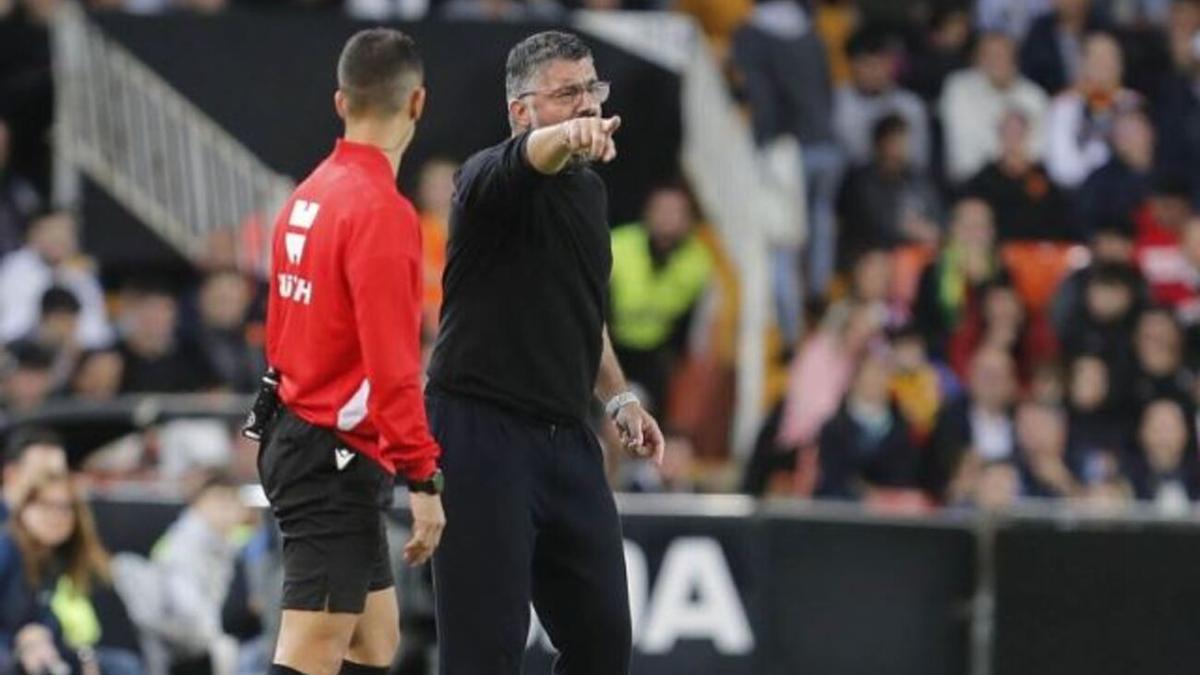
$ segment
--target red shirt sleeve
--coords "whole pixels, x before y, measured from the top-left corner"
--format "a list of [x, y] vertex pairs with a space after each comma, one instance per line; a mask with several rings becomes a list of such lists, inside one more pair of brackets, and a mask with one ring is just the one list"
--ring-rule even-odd
[[393, 464], [397, 472], [415, 479], [426, 479], [435, 471], [440, 449], [430, 433], [423, 399], [420, 329], [422, 275], [420, 239], [417, 217], [411, 205], [404, 201], [401, 210], [390, 206], [376, 208], [361, 222], [354, 223], [345, 246], [344, 268], [353, 306], [366, 376], [369, 382], [368, 413], [379, 432], [380, 457]]

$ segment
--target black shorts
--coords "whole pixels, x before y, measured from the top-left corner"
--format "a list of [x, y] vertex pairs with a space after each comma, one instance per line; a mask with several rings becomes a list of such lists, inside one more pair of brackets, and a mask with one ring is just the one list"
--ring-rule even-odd
[[282, 608], [289, 609], [361, 614], [368, 593], [394, 586], [386, 533], [386, 512], [392, 504], [393, 477], [373, 460], [350, 449], [333, 431], [306, 422], [283, 408], [258, 453], [258, 469], [261, 481], [281, 533], [284, 576]]

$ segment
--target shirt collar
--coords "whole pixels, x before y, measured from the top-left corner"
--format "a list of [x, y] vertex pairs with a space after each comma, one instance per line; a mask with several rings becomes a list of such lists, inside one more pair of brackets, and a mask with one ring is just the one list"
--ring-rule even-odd
[[360, 165], [390, 182], [394, 182], [395, 178], [390, 162], [385, 154], [378, 147], [366, 144], [349, 141], [338, 137], [333, 154], [334, 159]]

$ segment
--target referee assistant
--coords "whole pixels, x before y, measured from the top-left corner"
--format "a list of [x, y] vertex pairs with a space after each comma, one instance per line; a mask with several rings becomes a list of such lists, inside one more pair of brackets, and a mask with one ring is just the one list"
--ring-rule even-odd
[[423, 564], [437, 547], [445, 521], [440, 500], [439, 448], [428, 430], [422, 397], [419, 334], [422, 277], [419, 227], [414, 207], [395, 188], [397, 170], [425, 104], [422, 66], [413, 41], [395, 30], [371, 29], [352, 36], [339, 58], [335, 109], [345, 123], [344, 138], [289, 199], [275, 225], [267, 327], [267, 357], [279, 378], [278, 397], [284, 406], [266, 430], [258, 461], [261, 480], [282, 533], [284, 578], [280, 633], [271, 674], [383, 674], [392, 661], [399, 643], [398, 613], [384, 523], [396, 473], [408, 480], [415, 531], [404, 552], [409, 564]]
[[598, 81], [590, 50], [574, 35], [546, 31], [517, 44], [508, 55], [506, 89], [513, 137], [468, 159], [457, 176], [446, 270], [441, 330], [432, 361], [427, 398], [431, 426], [444, 451], [442, 466], [447, 478], [446, 511], [451, 524], [434, 559], [440, 672], [444, 675], [516, 675], [520, 673], [532, 601], [558, 652], [555, 673], [571, 675], [623, 675], [629, 670], [631, 630], [620, 523], [605, 476], [602, 451], [584, 420], [594, 396], [599, 396], [633, 454], [661, 456], [663, 441], [658, 426], [627, 389], [603, 324], [611, 257], [605, 185], [588, 163], [613, 159], [619, 118], [602, 119], [599, 111], [609, 92], [609, 83]]

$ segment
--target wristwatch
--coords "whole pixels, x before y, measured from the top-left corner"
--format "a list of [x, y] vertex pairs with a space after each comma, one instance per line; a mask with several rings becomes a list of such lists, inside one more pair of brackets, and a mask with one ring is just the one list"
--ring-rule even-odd
[[438, 469], [426, 479], [420, 480], [407, 479], [407, 483], [408, 491], [413, 492], [434, 495], [441, 495], [444, 489], [444, 476], [441, 470]]
[[610, 419], [614, 419], [620, 410], [627, 405], [634, 403], [640, 403], [638, 397], [632, 391], [625, 391], [614, 396], [605, 404], [605, 413]]

